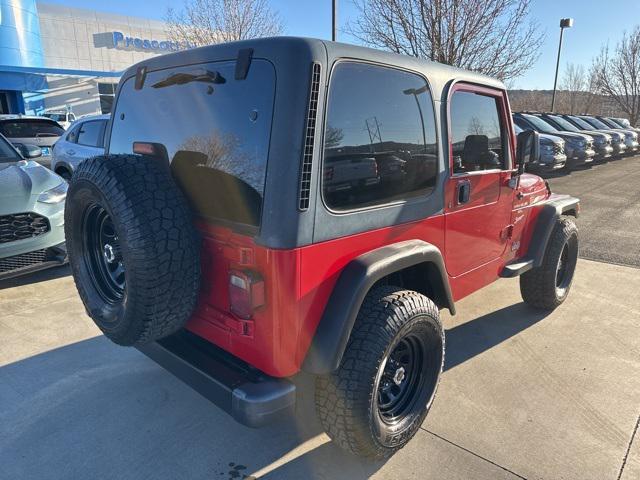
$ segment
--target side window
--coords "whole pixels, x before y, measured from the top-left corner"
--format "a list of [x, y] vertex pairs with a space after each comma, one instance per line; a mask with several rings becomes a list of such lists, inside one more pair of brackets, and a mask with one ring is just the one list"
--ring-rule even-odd
[[453, 155], [454, 173], [462, 173], [505, 168], [506, 162], [505, 154], [506, 140], [501, 121], [499, 100], [495, 97], [467, 91], [455, 91], [450, 102], [450, 115], [451, 127], [450, 138]]
[[66, 136], [66, 141], [69, 142], [73, 143], [77, 143], [77, 139], [79, 128], [80, 130], [81, 125], [77, 125], [73, 126]]
[[426, 81], [418, 75], [391, 68], [352, 62], [342, 62], [335, 67], [331, 76], [327, 115], [324, 134], [323, 193], [326, 204], [334, 210], [346, 210], [383, 204], [412, 197], [428, 195], [435, 186], [438, 168], [435, 124], [432, 98]]
[[84, 146], [97, 147], [102, 146], [102, 138], [104, 122], [98, 121], [88, 121], [81, 125], [77, 135], [77, 143]]

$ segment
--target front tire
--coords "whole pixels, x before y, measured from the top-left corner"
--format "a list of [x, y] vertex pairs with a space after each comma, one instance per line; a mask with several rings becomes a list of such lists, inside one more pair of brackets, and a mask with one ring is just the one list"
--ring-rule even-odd
[[373, 289], [364, 300], [339, 368], [332, 374], [316, 377], [316, 407], [321, 423], [330, 437], [342, 448], [356, 455], [377, 459], [387, 458], [408, 443], [422, 424], [433, 401], [444, 363], [444, 332], [440, 321], [438, 308], [430, 299], [416, 292], [389, 286]]
[[578, 257], [578, 231], [574, 222], [570, 219], [565, 217], [557, 221], [548, 243], [541, 266], [524, 273], [520, 278], [520, 289], [523, 300], [528, 304], [536, 308], [546, 310], [554, 310], [566, 300], [572, 284]]

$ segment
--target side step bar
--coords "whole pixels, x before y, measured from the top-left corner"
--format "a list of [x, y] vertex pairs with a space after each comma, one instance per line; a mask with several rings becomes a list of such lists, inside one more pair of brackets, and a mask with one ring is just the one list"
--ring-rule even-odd
[[534, 265], [534, 261], [531, 259], [529, 260], [525, 260], [510, 264], [506, 265], [500, 274], [500, 277], [507, 278], [511, 278], [519, 276], [528, 271], [532, 269]]
[[209, 400], [228, 413], [238, 422], [249, 427], [260, 427], [277, 419], [292, 413], [295, 405], [296, 395], [296, 386], [289, 380], [271, 377], [257, 372], [214, 345], [185, 330], [155, 342], [136, 348]]

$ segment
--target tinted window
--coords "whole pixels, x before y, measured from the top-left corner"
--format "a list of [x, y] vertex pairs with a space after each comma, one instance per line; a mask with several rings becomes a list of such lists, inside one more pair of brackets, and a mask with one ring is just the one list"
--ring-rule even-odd
[[560, 129], [564, 131], [577, 132], [579, 131], [579, 129], [569, 122], [563, 118], [558, 116], [553, 115], [548, 117], [557, 124], [559, 128]]
[[585, 129], [586, 130], [595, 130], [595, 127], [594, 127], [583, 119], [573, 116], [569, 116], [569, 119], [572, 121], [581, 128]]
[[450, 101], [451, 137], [454, 165], [454, 173], [460, 173], [503, 168], [505, 164], [505, 142], [503, 137], [499, 111], [500, 104], [498, 98], [465, 91], [455, 91]]
[[19, 138], [43, 136], [61, 136], [65, 131], [58, 124], [47, 120], [27, 119], [19, 119], [0, 122], [0, 133], [9, 138]]
[[554, 134], [558, 130], [539, 117], [531, 115], [526, 115], [526, 114], [522, 116], [531, 123], [535, 127], [537, 131], [544, 133]]
[[81, 125], [79, 124], [75, 124], [75, 125], [71, 127], [66, 136], [66, 141], [73, 143], [77, 142], [78, 131], [79, 131]]
[[11, 163], [21, 160], [21, 159], [16, 152], [12, 147], [4, 138], [0, 137], [0, 169], [2, 164]]
[[153, 142], [161, 144], [166, 148], [172, 171], [198, 215], [208, 219], [221, 219], [257, 226], [259, 222], [265, 181], [275, 84], [275, 73], [271, 63], [254, 58], [245, 80], [235, 80], [235, 60], [149, 72], [141, 90], [134, 89], [134, 78], [128, 79], [122, 87], [113, 116], [113, 125], [109, 149], [111, 153], [132, 153], [133, 142]]
[[337, 65], [332, 74], [324, 141], [323, 190], [325, 201], [330, 208], [339, 210], [350, 209], [386, 203], [428, 193], [434, 188], [438, 169], [434, 115], [431, 95], [425, 80], [420, 76], [394, 69], [362, 64], [344, 62]]
[[611, 128], [610, 126], [595, 118], [591, 117], [581, 117], [581, 119], [589, 123], [595, 127], [601, 129], [607, 129]]
[[78, 131], [76, 143], [87, 146], [94, 147], [103, 147], [103, 141], [104, 127], [106, 122], [102, 121], [88, 121], [82, 123]]

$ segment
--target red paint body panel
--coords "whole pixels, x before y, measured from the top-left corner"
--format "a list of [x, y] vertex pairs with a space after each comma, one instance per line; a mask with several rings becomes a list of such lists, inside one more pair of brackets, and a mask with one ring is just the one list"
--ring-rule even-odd
[[[269, 249], [256, 244], [251, 237], [239, 234], [226, 227], [198, 224], [202, 237], [202, 289], [198, 307], [187, 328], [266, 373], [278, 377], [291, 376], [299, 371], [341, 271], [351, 260], [368, 251], [401, 241], [419, 239], [435, 245], [443, 254], [454, 299], [459, 300], [496, 280], [506, 264], [525, 255], [540, 207], [549, 196], [545, 183], [538, 177], [527, 174], [521, 176], [516, 190], [510, 182], [514, 170], [508, 169], [456, 176], [449, 179], [445, 189], [445, 213], [417, 221], [379, 229], [289, 250]], [[231, 313], [229, 302], [229, 274], [230, 270], [251, 271], [264, 279], [265, 304], [257, 309], [250, 320], [242, 320]], [[515, 140], [506, 92], [466, 85], [457, 85], [452, 89], [469, 89], [499, 97], [509, 134], [510, 157], [515, 159]], [[471, 183], [470, 201], [463, 205], [457, 205], [455, 185], [463, 179]]]

